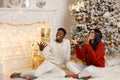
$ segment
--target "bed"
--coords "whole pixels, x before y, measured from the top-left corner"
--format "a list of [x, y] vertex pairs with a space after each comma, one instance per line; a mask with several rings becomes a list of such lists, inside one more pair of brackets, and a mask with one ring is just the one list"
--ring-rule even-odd
[[[106, 69], [105, 74], [103, 76], [95, 78], [91, 78], [87, 80], [120, 80], [120, 57], [118, 54], [116, 57], [108, 58], [109, 57], [105, 58], [106, 60], [106, 68], [105, 66]], [[52, 78], [38, 78], [35, 80], [77, 80], [79, 79], [67, 78], [54, 78], [50, 77]], [[9, 77], [9, 75], [2, 75], [1, 73], [0, 78], [0, 80], [26, 80], [21, 78], [11, 79]], [[75, 58], [75, 57], [74, 55], [71, 59], [71, 61], [77, 61], [79, 60]], [[27, 71], [27, 69], [23, 69], [25, 70], [20, 70], [23, 71]], [[82, 80], [84, 79], [80, 79], [78, 80]], [[64, 70], [66, 71], [65, 67]]]
[[[104, 76], [103, 77], [95, 78], [91, 78], [88, 80], [120, 80], [120, 65], [113, 65], [115, 66], [107, 67], [106, 68], [106, 72]], [[39, 78], [37, 79], [35, 80], [76, 80], [78, 79], [66, 78]], [[14, 79], [10, 79], [9, 76], [6, 76], [0, 75], [0, 80], [26, 80], [24, 79], [18, 78]], [[79, 78], [79, 80], [80, 80], [80, 79]], [[81, 80], [82, 80], [82, 79], [81, 78]]]

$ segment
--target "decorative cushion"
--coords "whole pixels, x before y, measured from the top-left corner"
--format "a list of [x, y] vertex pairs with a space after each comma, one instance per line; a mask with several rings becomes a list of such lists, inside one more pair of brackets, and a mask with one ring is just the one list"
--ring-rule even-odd
[[107, 55], [105, 55], [106, 65], [107, 66], [111, 67], [109, 66], [119, 65], [120, 63], [120, 54], [117, 54], [113, 56]]

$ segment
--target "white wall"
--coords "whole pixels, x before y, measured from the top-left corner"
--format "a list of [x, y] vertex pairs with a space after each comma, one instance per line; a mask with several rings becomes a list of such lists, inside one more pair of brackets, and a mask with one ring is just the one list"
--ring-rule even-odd
[[[68, 31], [67, 38], [70, 34], [70, 28], [73, 23], [72, 22], [72, 17], [70, 11], [69, 12], [68, 6], [69, 4], [73, 3], [74, 0], [46, 0], [47, 3], [46, 4], [44, 8], [51, 9], [56, 9], [57, 10], [55, 16], [54, 15], [55, 21], [56, 30], [58, 27], [65, 27], [66, 30], [67, 28], [67, 33]], [[33, 8], [39, 8], [36, 6], [36, 2], [39, 0], [30, 0], [30, 7]]]

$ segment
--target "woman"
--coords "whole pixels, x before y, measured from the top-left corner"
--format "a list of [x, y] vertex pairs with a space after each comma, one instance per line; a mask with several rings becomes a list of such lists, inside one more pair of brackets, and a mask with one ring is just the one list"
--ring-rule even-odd
[[[74, 45], [75, 43], [76, 57], [86, 63], [84, 64], [80, 64], [72, 62], [68, 62], [67, 64], [67, 68], [72, 72], [75, 74], [77, 74], [76, 77], [80, 78], [89, 76], [94, 77], [98, 77], [102, 76], [103, 72], [104, 74], [105, 61], [104, 57], [105, 51], [105, 46], [103, 42], [101, 41], [102, 37], [102, 34], [100, 30], [98, 29], [92, 29], [89, 34], [89, 35], [84, 37], [83, 40], [83, 44], [82, 48], [79, 48], [78, 43], [77, 45], [77, 40], [75, 39], [76, 40], [71, 40], [71, 43], [72, 41]], [[70, 77], [75, 77], [75, 75], [68, 75], [70, 74], [66, 75]]]

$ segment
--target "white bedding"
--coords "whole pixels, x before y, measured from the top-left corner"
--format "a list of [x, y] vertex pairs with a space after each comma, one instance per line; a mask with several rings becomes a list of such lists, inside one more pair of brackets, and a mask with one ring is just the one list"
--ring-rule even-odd
[[[106, 66], [106, 71], [104, 76], [99, 78], [92, 78], [88, 80], [120, 80], [120, 65], [113, 65], [115, 66], [107, 67]], [[74, 79], [68, 78], [70, 79], [66, 78], [55, 78], [43, 79], [39, 79], [41, 78], [37, 79], [38, 80], [76, 80]]]
[[99, 78], [93, 78], [88, 80], [120, 80], [120, 63], [119, 65], [115, 65], [110, 67], [106, 67], [106, 71], [104, 76]]
[[[88, 80], [120, 80], [120, 65], [113, 65], [115, 66], [107, 67], [106, 66], [106, 71], [104, 76], [99, 78], [92, 78]], [[39, 78], [36, 80], [75, 80], [77, 79], [67, 78]], [[0, 76], [0, 80], [25, 80], [23, 79], [18, 78], [16, 79], [10, 79], [8, 76], [4, 77], [1, 75]]]

